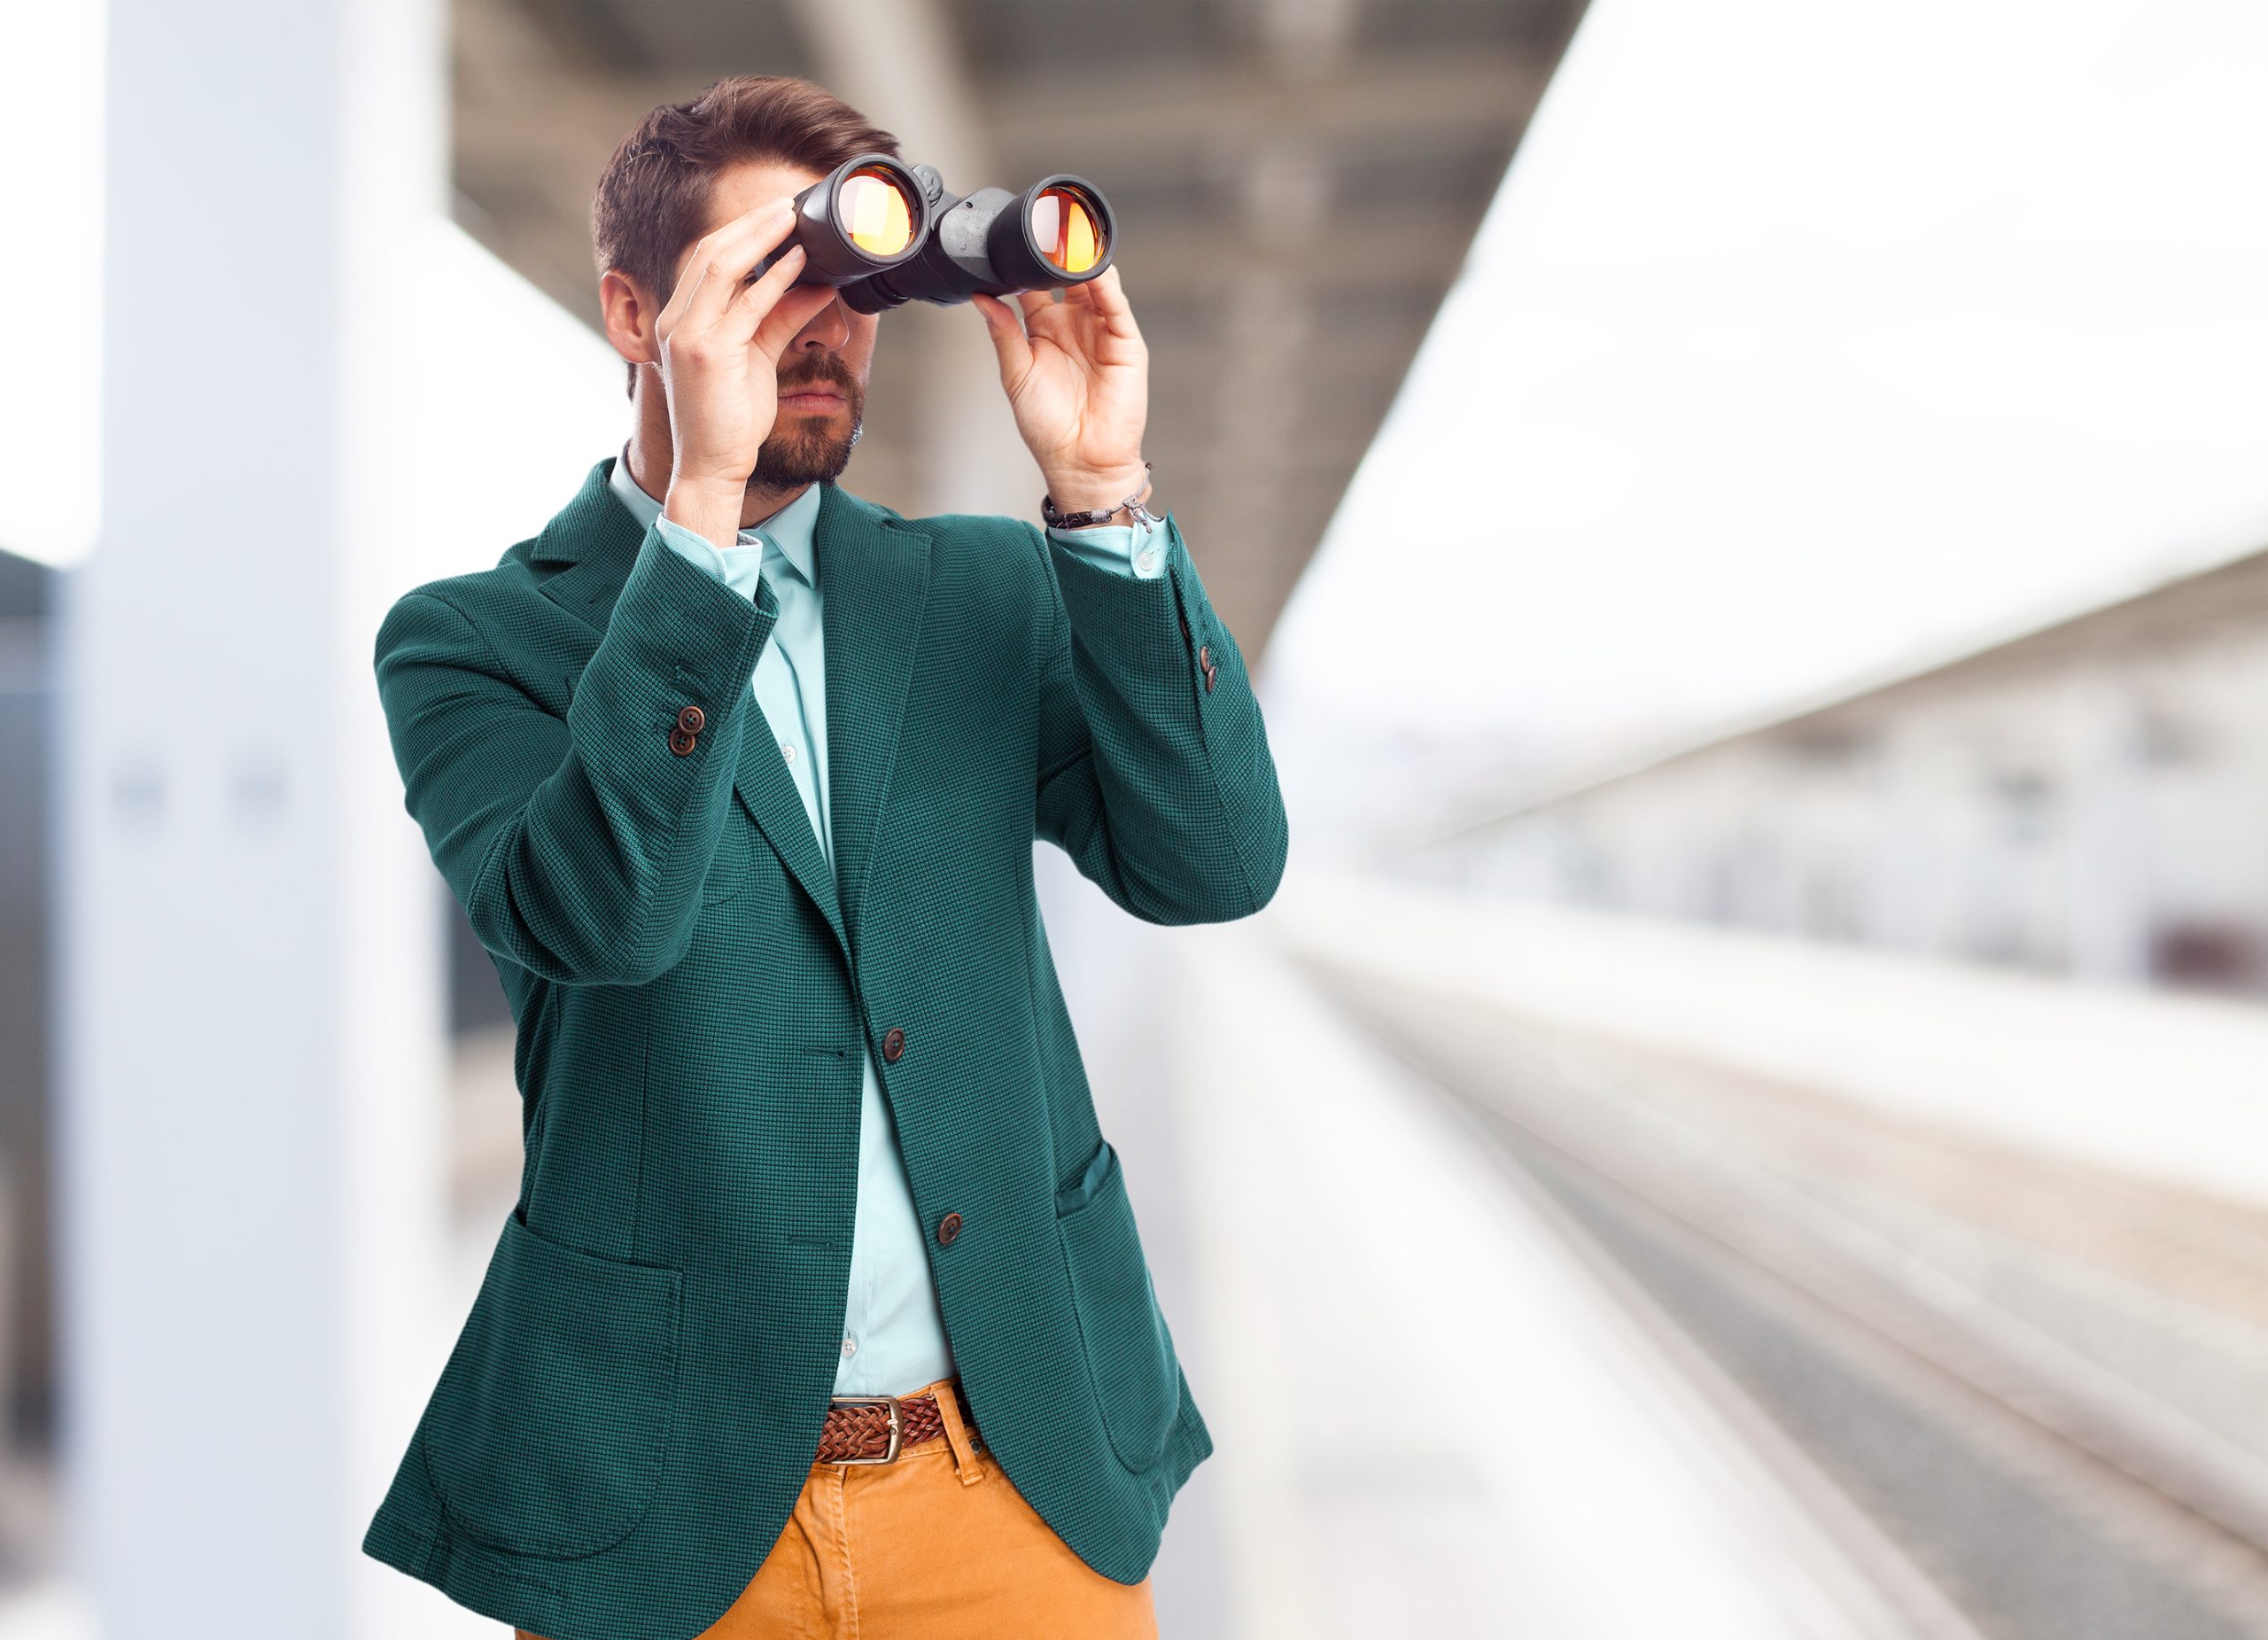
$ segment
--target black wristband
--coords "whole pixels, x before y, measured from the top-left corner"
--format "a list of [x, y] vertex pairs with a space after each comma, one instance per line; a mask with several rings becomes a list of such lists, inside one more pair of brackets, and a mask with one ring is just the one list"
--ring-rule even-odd
[[1141, 505], [1152, 490], [1152, 463], [1145, 461], [1145, 481], [1135, 494], [1111, 507], [1071, 513], [1058, 512], [1051, 495], [1043, 494], [1042, 508], [1043, 517], [1051, 528], [1076, 529], [1104, 525], [1121, 510], [1130, 511], [1135, 520], [1155, 524], [1160, 521]]

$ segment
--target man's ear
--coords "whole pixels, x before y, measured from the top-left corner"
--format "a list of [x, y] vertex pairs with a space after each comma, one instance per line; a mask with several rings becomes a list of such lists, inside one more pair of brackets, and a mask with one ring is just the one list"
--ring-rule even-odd
[[620, 356], [633, 364], [656, 362], [659, 360], [656, 323], [660, 310], [632, 278], [619, 269], [610, 268], [601, 277], [599, 291], [605, 335]]

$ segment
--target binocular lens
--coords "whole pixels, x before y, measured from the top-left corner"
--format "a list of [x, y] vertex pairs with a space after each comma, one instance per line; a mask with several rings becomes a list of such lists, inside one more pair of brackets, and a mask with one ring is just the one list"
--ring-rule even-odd
[[914, 207], [899, 176], [877, 166], [867, 166], [853, 172], [841, 183], [838, 200], [848, 238], [861, 250], [878, 257], [894, 257], [907, 250], [913, 241]]
[[[944, 306], [967, 301], [971, 296], [1057, 288], [1099, 277], [1112, 264], [1114, 229], [1111, 210], [1099, 190], [1084, 179], [1063, 172], [1046, 176], [1018, 192], [989, 187], [965, 197], [946, 193], [934, 169], [882, 167], [875, 189], [896, 190], [898, 169], [905, 169], [921, 191], [911, 206], [911, 218], [876, 218], [878, 230], [889, 244], [905, 235], [904, 254], [874, 254], [880, 267], [841, 283], [844, 304], [858, 313], [880, 313], [914, 299]], [[846, 170], [843, 202], [846, 223], [859, 206], [850, 190], [863, 180]], [[845, 230], [855, 249], [874, 255], [858, 231]], [[893, 199], [878, 198], [876, 209], [894, 213], [900, 207]]]
[[1032, 241], [1053, 267], [1065, 273], [1082, 274], [1095, 265], [1103, 253], [1103, 233], [1092, 205], [1076, 190], [1059, 185], [1045, 189], [1035, 197], [1029, 214]]

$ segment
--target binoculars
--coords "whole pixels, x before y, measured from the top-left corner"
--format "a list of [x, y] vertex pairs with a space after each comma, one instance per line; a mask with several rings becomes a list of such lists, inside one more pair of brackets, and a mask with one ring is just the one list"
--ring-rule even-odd
[[937, 171], [877, 152], [855, 156], [795, 196], [792, 232], [747, 277], [757, 278], [794, 245], [803, 245], [807, 260], [796, 283], [838, 286], [845, 305], [860, 313], [879, 313], [916, 299], [944, 306], [964, 302], [977, 291], [1002, 297], [1012, 291], [1072, 285], [1097, 276], [1111, 264], [1115, 236], [1109, 206], [1094, 185], [1071, 174], [1051, 175], [1018, 193], [990, 187], [964, 197], [948, 195]]

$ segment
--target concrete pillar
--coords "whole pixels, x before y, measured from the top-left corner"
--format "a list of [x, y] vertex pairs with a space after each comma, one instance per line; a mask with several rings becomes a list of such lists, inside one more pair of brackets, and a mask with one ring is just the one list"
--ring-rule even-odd
[[109, 1640], [190, 1635], [371, 1636], [455, 1632], [445, 1602], [360, 1554], [360, 1539], [439, 1362], [430, 1318], [444, 1255], [442, 906], [421, 839], [403, 812], [371, 674], [372, 634], [407, 573], [417, 519], [403, 408], [443, 392], [463, 338], [443, 311], [408, 311], [408, 262], [441, 204], [445, 175], [444, 34], [439, 0], [110, 0], [107, 89], [102, 520], [94, 555], [67, 577], [59, 613], [57, 1019], [67, 1554]]
[[[998, 383], [997, 357], [981, 318], [963, 306], [943, 308], [916, 300], [884, 315], [876, 370], [910, 400], [901, 421], [913, 448], [893, 452], [896, 484], [884, 483], [915, 513], [974, 511], [1037, 517], [1039, 485]], [[814, 53], [817, 79], [897, 136], [907, 160], [936, 166], [951, 192], [964, 196], [987, 185], [1019, 189], [1038, 178], [1001, 173], [985, 142], [940, 0], [790, 0], [790, 8]], [[865, 493], [860, 472], [876, 477], [878, 451], [870, 451], [845, 476], [850, 488]]]
[[2151, 923], [2148, 876], [2150, 838], [2140, 756], [2143, 735], [2141, 704], [2130, 675], [2097, 665], [2078, 670], [2067, 686], [2060, 728], [2068, 743], [2068, 784], [2064, 797], [2067, 874], [2064, 884], [2070, 974], [2079, 979], [2138, 985], [2149, 983]]

